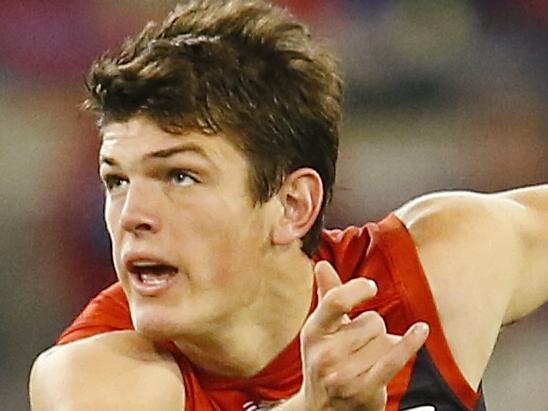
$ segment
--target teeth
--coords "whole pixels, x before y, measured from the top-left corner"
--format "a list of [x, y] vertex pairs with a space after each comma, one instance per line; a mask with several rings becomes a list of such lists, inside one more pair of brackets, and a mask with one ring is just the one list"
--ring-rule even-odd
[[148, 261], [139, 261], [134, 263], [134, 266], [142, 267], [146, 267], [155, 266], [159, 265], [158, 262]]
[[164, 284], [169, 280], [170, 276], [165, 274], [164, 275], [150, 274], [140, 274], [140, 278], [143, 283], [149, 285], [159, 285]]

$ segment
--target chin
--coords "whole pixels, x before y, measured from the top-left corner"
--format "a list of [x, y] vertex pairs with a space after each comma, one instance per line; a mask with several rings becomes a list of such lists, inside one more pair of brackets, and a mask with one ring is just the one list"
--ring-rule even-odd
[[155, 340], [169, 340], [180, 334], [181, 324], [177, 324], [174, 318], [164, 311], [166, 310], [158, 310], [147, 308], [138, 308], [133, 309], [131, 314], [133, 324], [136, 331], [150, 339]]
[[[206, 334], [212, 330], [205, 318], [198, 318], [195, 311], [169, 309], [164, 307], [134, 306], [131, 309], [131, 315], [133, 324], [136, 331], [150, 339], [158, 341], [165, 340], [172, 340], [189, 336], [193, 336]], [[190, 315], [181, 314], [181, 312], [185, 312]]]

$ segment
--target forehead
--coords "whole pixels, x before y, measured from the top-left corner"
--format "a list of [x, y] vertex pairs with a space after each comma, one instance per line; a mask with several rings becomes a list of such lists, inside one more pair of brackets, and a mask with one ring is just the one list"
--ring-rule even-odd
[[164, 130], [153, 121], [145, 117], [139, 116], [123, 122], [112, 122], [103, 126], [101, 130], [101, 137], [100, 158], [114, 158], [121, 161], [133, 161], [139, 158], [143, 158], [152, 153], [169, 150], [175, 147], [192, 148], [188, 150], [182, 150], [201, 155], [216, 163], [224, 163], [232, 161], [247, 163], [245, 156], [240, 150], [236, 148], [229, 136], [223, 133], [212, 135], [207, 135], [198, 131], [188, 130], [178, 134], [171, 133]]

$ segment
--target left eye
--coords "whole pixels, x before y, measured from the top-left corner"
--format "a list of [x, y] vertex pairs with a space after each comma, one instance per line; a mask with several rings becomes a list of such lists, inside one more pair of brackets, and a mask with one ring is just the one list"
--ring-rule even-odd
[[175, 170], [170, 173], [170, 181], [179, 186], [188, 186], [197, 182], [197, 181], [193, 176], [186, 172], [181, 170]]

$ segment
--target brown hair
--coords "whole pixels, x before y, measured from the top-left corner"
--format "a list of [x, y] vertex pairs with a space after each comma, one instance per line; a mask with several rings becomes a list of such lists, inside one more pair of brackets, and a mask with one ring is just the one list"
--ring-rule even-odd
[[190, 129], [197, 129], [207, 134], [213, 134], [222, 130], [236, 136], [234, 143], [245, 153], [251, 164], [250, 188], [256, 202], [265, 202], [279, 189], [286, 175], [301, 167], [312, 167], [322, 178], [325, 193], [319, 218], [303, 239], [302, 249], [309, 257], [313, 254], [319, 242], [325, 208], [331, 197], [335, 176], [342, 93], [342, 83], [333, 57], [319, 44], [311, 40], [307, 28], [293, 18], [286, 10], [263, 1], [229, 0], [191, 0], [177, 7], [161, 24], [149, 23], [139, 35], [125, 42], [120, 53], [115, 56], [103, 56], [93, 63], [87, 79], [89, 97], [84, 104], [85, 108], [98, 113], [100, 126], [112, 121], [125, 121], [137, 114], [147, 115], [165, 130], [175, 133]]

